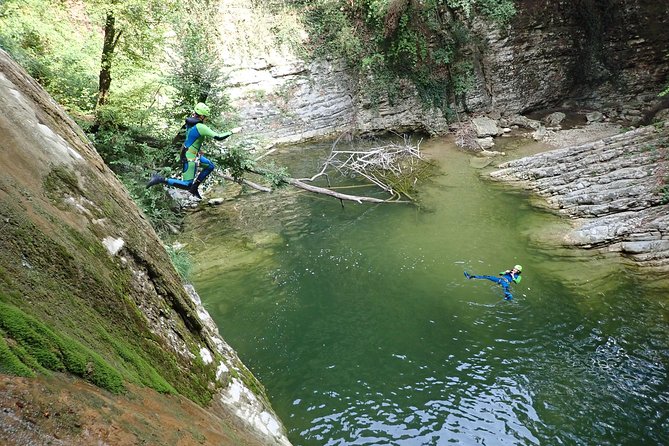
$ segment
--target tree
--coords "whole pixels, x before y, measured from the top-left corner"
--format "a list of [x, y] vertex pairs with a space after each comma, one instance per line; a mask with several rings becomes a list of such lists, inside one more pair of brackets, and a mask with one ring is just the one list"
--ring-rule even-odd
[[91, 14], [102, 25], [103, 33], [103, 46], [101, 55], [97, 104], [97, 109], [107, 103], [112, 81], [112, 73], [116, 56], [121, 53], [135, 64], [142, 65], [148, 65], [152, 62], [159, 51], [163, 49], [163, 44], [167, 30], [168, 20], [178, 8], [178, 2], [174, 0], [86, 0]]
[[364, 91], [372, 101], [377, 102], [383, 99], [393, 102], [404, 81], [412, 82], [424, 104], [440, 108], [446, 112], [454, 103], [466, 108], [463, 93], [474, 85], [472, 54], [475, 49], [474, 18], [482, 19], [490, 23], [504, 24], [515, 14], [514, 0], [358, 0], [291, 0], [288, 2], [303, 11], [305, 22], [310, 32], [310, 44], [317, 55], [344, 60], [352, 70], [357, 71], [365, 85]]
[[217, 56], [217, 49], [216, 42], [220, 39], [215, 27], [208, 24], [215, 12], [208, 4], [202, 4], [177, 16], [174, 26], [179, 39], [174, 42], [169, 81], [171, 85], [176, 91], [174, 102], [175, 113], [179, 116], [186, 112], [190, 112], [195, 104], [199, 102], [206, 102], [211, 108], [213, 116], [218, 116], [220, 112], [228, 109], [228, 101], [225, 91], [225, 84], [227, 77], [223, 72], [222, 65]]
[[226, 78], [223, 74], [220, 66], [215, 56], [215, 48], [209, 36], [201, 31], [198, 27], [188, 23], [181, 31], [181, 37], [174, 47], [176, 57], [173, 62], [172, 72], [170, 83], [176, 90], [175, 106], [177, 110], [189, 110], [198, 102], [207, 102], [212, 109], [213, 114], [217, 115], [221, 110], [227, 107], [227, 101], [224, 91], [224, 83]]
[[99, 84], [97, 102], [97, 107], [104, 105], [107, 101], [112, 79], [111, 72], [114, 52], [121, 36], [122, 30], [116, 30], [116, 21], [113, 11], [108, 11], [106, 15], [104, 30], [103, 48], [102, 51], [99, 78]]

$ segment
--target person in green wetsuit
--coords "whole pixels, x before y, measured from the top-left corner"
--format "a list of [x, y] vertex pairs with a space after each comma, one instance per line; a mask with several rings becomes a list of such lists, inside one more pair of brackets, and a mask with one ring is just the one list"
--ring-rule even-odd
[[522, 269], [522, 265], [516, 265], [511, 269], [499, 273], [500, 277], [485, 275], [472, 275], [465, 271], [464, 274], [467, 279], [484, 279], [492, 281], [501, 285], [504, 291], [505, 300], [510, 300], [514, 298], [510, 291], [510, 287], [511, 283], [520, 283], [521, 279]]
[[[167, 179], [155, 173], [145, 187], [151, 187], [157, 184], [163, 184], [182, 189], [187, 190], [198, 199], [202, 198], [199, 193], [199, 186], [215, 168], [215, 163], [203, 156], [202, 145], [206, 138], [212, 138], [216, 140], [223, 140], [235, 133], [239, 132], [241, 128], [235, 128], [227, 132], [217, 133], [203, 123], [210, 114], [210, 109], [205, 103], [197, 103], [191, 116], [185, 120], [186, 136], [182, 149], [180, 158], [182, 165], [182, 179], [169, 178]], [[196, 178], [198, 166], [200, 171]]]

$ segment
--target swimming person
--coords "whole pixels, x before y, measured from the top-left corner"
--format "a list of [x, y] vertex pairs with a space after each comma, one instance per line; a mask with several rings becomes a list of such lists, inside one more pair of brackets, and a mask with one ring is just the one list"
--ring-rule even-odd
[[505, 300], [510, 300], [514, 298], [510, 291], [510, 287], [511, 283], [520, 283], [521, 279], [522, 267], [521, 265], [515, 265], [511, 270], [507, 270], [499, 273], [501, 277], [485, 275], [472, 275], [465, 271], [464, 274], [467, 279], [484, 279], [492, 281], [501, 285], [504, 291]]

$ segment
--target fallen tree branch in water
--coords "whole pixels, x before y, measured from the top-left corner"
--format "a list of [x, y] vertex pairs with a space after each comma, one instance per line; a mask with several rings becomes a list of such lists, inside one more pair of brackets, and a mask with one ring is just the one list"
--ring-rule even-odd
[[[328, 188], [321, 187], [308, 184], [301, 180], [289, 177], [283, 177], [280, 181], [284, 183], [300, 189], [319, 194], [331, 196], [340, 200], [353, 201], [359, 203], [367, 202], [372, 203], [410, 203], [410, 201], [402, 200], [400, 196], [395, 196], [390, 199], [383, 199], [366, 196], [360, 196], [341, 193]], [[241, 184], [244, 184], [254, 189], [265, 192], [271, 192], [272, 189], [249, 181], [245, 179], [241, 179]], [[250, 169], [247, 171], [264, 177], [267, 173], [260, 169]], [[226, 174], [222, 177], [235, 181], [232, 177]]]
[[331, 189], [315, 186], [307, 184], [300, 180], [287, 177], [286, 182], [291, 185], [311, 192], [327, 195], [343, 200], [354, 201], [360, 203], [364, 202], [379, 203], [409, 203], [412, 201], [402, 200], [401, 201], [399, 195], [392, 199], [387, 199], [385, 200], [377, 198], [365, 196], [359, 196], [339, 193]]
[[[259, 175], [270, 181], [276, 187], [286, 184], [314, 193], [330, 196], [338, 199], [360, 203], [410, 203], [415, 201], [410, 192], [419, 180], [427, 175], [427, 169], [432, 165], [423, 159], [419, 147], [420, 141], [415, 147], [405, 135], [403, 144], [390, 143], [383, 146], [357, 150], [337, 150], [336, 146], [344, 134], [333, 143], [331, 152], [318, 173], [310, 178], [291, 178], [285, 174], [284, 169], [256, 167], [255, 162], [262, 157], [251, 160], [245, 150], [231, 149], [224, 154], [222, 165], [228, 168], [223, 174], [224, 178], [263, 192], [271, 192], [272, 188], [249, 181], [242, 177], [244, 172]], [[391, 196], [385, 199], [367, 196], [351, 195], [335, 191], [330, 186], [329, 170], [334, 170], [344, 177], [362, 177]], [[308, 183], [314, 181], [321, 177], [327, 178], [328, 187], [316, 186]]]
[[[320, 187], [307, 184], [297, 179], [291, 178], [287, 178], [283, 181], [293, 186], [307, 191], [330, 196], [343, 200], [354, 201], [360, 203], [364, 202], [381, 203], [389, 202], [404, 203], [408, 203], [408, 201], [394, 200], [384, 200], [372, 197], [362, 196], [358, 196], [347, 194], [343, 194], [330, 189]], [[239, 183], [259, 191], [268, 193], [273, 191], [271, 188], [252, 182], [246, 179], [236, 180], [230, 175], [225, 174], [220, 175], [226, 180]], [[261, 175], [263, 174], [259, 172], [252, 172]]]
[[238, 183], [252, 188], [253, 189], [263, 192], [273, 192], [272, 188], [255, 183], [243, 178], [239, 179], [235, 179], [230, 175], [226, 173], [222, 173], [221, 177], [229, 181]]
[[420, 152], [420, 141], [414, 146], [408, 137], [404, 136], [402, 144], [392, 143], [383, 146], [357, 150], [337, 150], [336, 147], [343, 134], [333, 144], [330, 154], [324, 163], [319, 173], [309, 178], [303, 178], [299, 180], [311, 182], [324, 175], [329, 182], [328, 169], [334, 169], [345, 177], [362, 177], [391, 195], [392, 199], [387, 201], [400, 201], [401, 196], [407, 197], [411, 201], [415, 201], [410, 192], [419, 180], [426, 176], [430, 163], [424, 160]]

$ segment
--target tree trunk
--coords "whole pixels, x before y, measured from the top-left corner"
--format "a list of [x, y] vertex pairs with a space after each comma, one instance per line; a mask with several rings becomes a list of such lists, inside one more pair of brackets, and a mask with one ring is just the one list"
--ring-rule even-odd
[[111, 75], [111, 71], [115, 48], [121, 35], [121, 31], [117, 31], [115, 25], [115, 18], [113, 12], [109, 11], [106, 17], [104, 32], [104, 39], [101, 60], [101, 66], [99, 76], [99, 88], [96, 108], [105, 104], [107, 101], [112, 79]]

